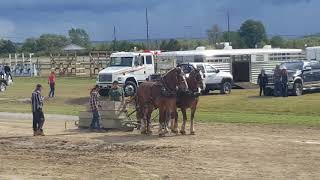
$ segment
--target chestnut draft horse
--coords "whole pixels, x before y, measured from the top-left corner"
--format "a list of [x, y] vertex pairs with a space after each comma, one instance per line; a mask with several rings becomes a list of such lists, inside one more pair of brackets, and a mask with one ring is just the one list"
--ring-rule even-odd
[[188, 88], [185, 76], [180, 67], [178, 67], [171, 70], [164, 75], [159, 81], [149, 82], [142, 83], [139, 87], [137, 91], [136, 102], [137, 100], [137, 118], [140, 123], [141, 121], [141, 134], [152, 134], [151, 127], [151, 115], [154, 110], [158, 108], [159, 110], [159, 136], [165, 136], [166, 133], [168, 133], [168, 123], [171, 118], [175, 114], [176, 110], [176, 103], [177, 87], [181, 90], [187, 90]]
[[[194, 124], [194, 117], [199, 99], [201, 89], [204, 89], [204, 84], [200, 70], [196, 69], [193, 69], [190, 73], [188, 78], [187, 76], [186, 80], [188, 85], [188, 91], [182, 92], [184, 91], [179, 91], [177, 95], [177, 97], [176, 104], [179, 109], [180, 107], [183, 117], [183, 122], [182, 124], [180, 133], [184, 135], [186, 134], [185, 127], [187, 119], [187, 116], [186, 111], [189, 107], [191, 110], [191, 120], [190, 133], [191, 135], [195, 135]], [[179, 133], [178, 126], [178, 112], [176, 112], [175, 120], [171, 125], [171, 130], [172, 132], [177, 134]]]

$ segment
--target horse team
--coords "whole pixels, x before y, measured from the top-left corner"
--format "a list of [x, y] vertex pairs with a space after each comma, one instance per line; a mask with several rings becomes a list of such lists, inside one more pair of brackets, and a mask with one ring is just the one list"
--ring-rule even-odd
[[185, 127], [187, 118], [186, 111], [189, 107], [191, 110], [191, 119], [190, 134], [195, 135], [194, 122], [194, 117], [200, 93], [200, 89], [204, 88], [202, 76], [199, 70], [194, 68], [189, 74], [187, 78], [186, 75], [180, 67], [176, 67], [168, 72], [156, 81], [149, 81], [141, 84], [138, 89], [136, 96], [137, 114], [137, 118], [141, 125], [141, 134], [152, 135], [151, 126], [151, 115], [154, 110], [159, 109], [159, 136], [162, 137], [169, 133], [169, 125], [171, 121], [171, 132], [178, 134], [179, 133], [178, 124], [178, 117], [177, 108], [181, 109], [183, 116], [183, 121], [180, 132], [181, 134], [185, 135], [186, 133]]

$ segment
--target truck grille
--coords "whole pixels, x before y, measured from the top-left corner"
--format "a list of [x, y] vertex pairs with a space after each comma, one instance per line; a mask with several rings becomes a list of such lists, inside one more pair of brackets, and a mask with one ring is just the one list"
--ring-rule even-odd
[[103, 74], [99, 75], [99, 81], [102, 82], [112, 82], [112, 74]]

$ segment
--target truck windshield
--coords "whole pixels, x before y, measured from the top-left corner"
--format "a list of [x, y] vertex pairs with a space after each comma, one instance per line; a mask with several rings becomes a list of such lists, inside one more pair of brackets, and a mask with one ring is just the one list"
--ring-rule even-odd
[[286, 68], [288, 70], [302, 70], [303, 68], [303, 63], [301, 62], [292, 62], [288, 63], [285, 63], [281, 64], [280, 69]]
[[133, 57], [111, 57], [111, 61], [110, 66], [124, 66], [131, 67], [132, 65]]

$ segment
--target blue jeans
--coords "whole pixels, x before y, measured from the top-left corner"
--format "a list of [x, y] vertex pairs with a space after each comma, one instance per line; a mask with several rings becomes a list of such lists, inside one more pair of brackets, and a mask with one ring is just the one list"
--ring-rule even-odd
[[50, 88], [49, 97], [54, 97], [55, 95], [55, 83], [50, 83]]
[[274, 89], [274, 96], [278, 97], [282, 95], [282, 83], [280, 82], [275, 82]]
[[99, 110], [92, 110], [93, 118], [92, 116], [92, 121], [90, 127], [90, 128], [95, 129], [100, 129], [100, 115], [98, 111]]

